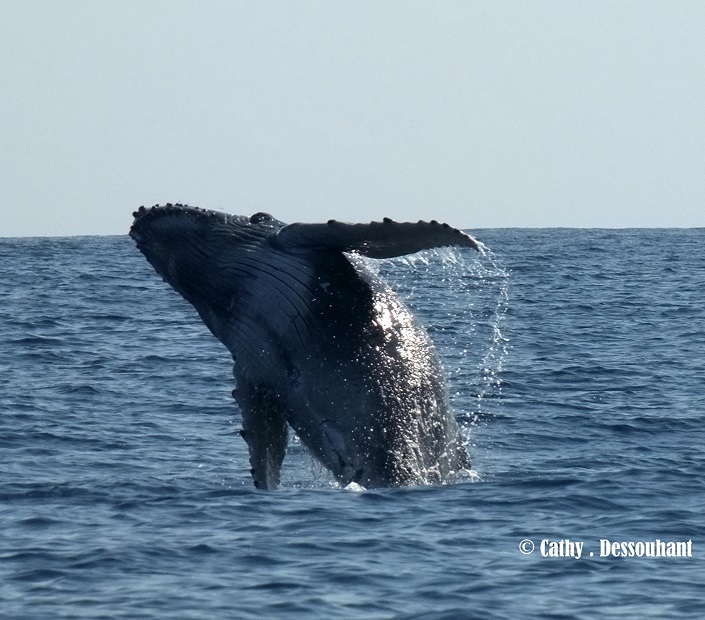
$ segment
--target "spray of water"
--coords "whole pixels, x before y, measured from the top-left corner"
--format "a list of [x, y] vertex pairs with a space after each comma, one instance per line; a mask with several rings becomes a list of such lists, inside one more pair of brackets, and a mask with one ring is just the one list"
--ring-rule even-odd
[[501, 374], [509, 349], [505, 323], [509, 297], [509, 271], [503, 266], [500, 258], [487, 246], [481, 245], [481, 252], [443, 248], [383, 261], [377, 267], [379, 275], [386, 279], [423, 323], [435, 344], [444, 367], [448, 384], [451, 403], [462, 430], [465, 442], [472, 452], [474, 426], [492, 414], [492, 401], [501, 398], [502, 386]]

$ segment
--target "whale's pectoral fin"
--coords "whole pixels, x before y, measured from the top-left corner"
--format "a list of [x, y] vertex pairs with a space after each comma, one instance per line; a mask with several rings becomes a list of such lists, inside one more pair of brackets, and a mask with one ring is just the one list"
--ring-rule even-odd
[[288, 438], [288, 428], [286, 420], [274, 397], [269, 392], [246, 384], [232, 392], [241, 410], [243, 421], [243, 427], [241, 434], [248, 444], [252, 476], [256, 488], [273, 489], [279, 485], [281, 466], [285, 455]]
[[285, 250], [308, 249], [332, 249], [357, 253], [377, 259], [399, 256], [437, 247], [450, 246], [470, 247], [479, 251], [480, 247], [475, 239], [458, 229], [436, 222], [401, 223], [385, 218], [383, 222], [374, 222], [367, 224], [350, 224], [331, 220], [325, 224], [312, 224], [296, 223], [285, 226], [278, 231], [273, 239], [276, 245]]

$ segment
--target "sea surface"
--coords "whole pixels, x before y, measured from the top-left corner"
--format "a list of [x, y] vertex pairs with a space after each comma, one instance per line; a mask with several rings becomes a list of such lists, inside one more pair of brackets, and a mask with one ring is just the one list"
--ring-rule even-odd
[[[156, 275], [128, 237], [0, 239], [0, 616], [4, 618], [252, 618], [431, 618], [703, 618], [705, 595], [705, 230], [505, 230], [472, 231], [489, 249], [484, 253], [442, 250], [382, 262], [376, 266], [420, 317], [440, 350], [456, 415], [462, 424], [474, 465], [471, 474], [455, 485], [373, 490], [340, 489], [296, 440], [291, 443], [279, 491], [254, 490], [236, 406], [229, 353], [207, 330], [191, 307]], [[602, 555], [603, 542], [690, 542], [690, 557], [621, 557]], [[542, 555], [552, 550], [575, 551], [582, 542], [581, 558]]]

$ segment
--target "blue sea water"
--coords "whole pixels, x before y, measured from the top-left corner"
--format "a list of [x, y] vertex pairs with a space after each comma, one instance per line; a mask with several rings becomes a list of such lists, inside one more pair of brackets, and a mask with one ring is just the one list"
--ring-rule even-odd
[[[382, 262], [379, 269], [420, 316], [440, 350], [456, 414], [463, 425], [473, 461], [473, 475], [456, 485], [360, 491], [339, 489], [296, 441], [291, 443], [279, 491], [254, 490], [237, 409], [231, 398], [232, 380], [229, 352], [208, 333], [193, 309], [158, 278], [127, 237], [0, 239], [0, 614], [1, 618], [703, 618], [705, 579], [705, 230], [475, 230], [492, 252], [444, 251]], [[692, 541], [692, 557], [601, 557], [601, 541]], [[583, 542], [582, 557], [544, 557], [541, 541]], [[522, 540], [533, 541], [533, 554], [520, 551]]]

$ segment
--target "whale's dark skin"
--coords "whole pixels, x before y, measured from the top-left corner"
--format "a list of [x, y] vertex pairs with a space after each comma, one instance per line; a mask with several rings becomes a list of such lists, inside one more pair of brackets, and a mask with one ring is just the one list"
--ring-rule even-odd
[[375, 258], [394, 257], [428, 248], [452, 245], [479, 248], [467, 234], [438, 222], [349, 224], [339, 223], [287, 225], [262, 212], [246, 218], [177, 204], [137, 210], [130, 234], [159, 275], [195, 307], [206, 326], [233, 353], [236, 387], [233, 394], [242, 412], [244, 438], [248, 444], [254, 482], [259, 489], [277, 487], [290, 425], [314, 456], [333, 473], [339, 483], [376, 487], [452, 482], [469, 463], [448, 398], [440, 364], [432, 342], [419, 322], [384, 282], [363, 265], [357, 254]]

